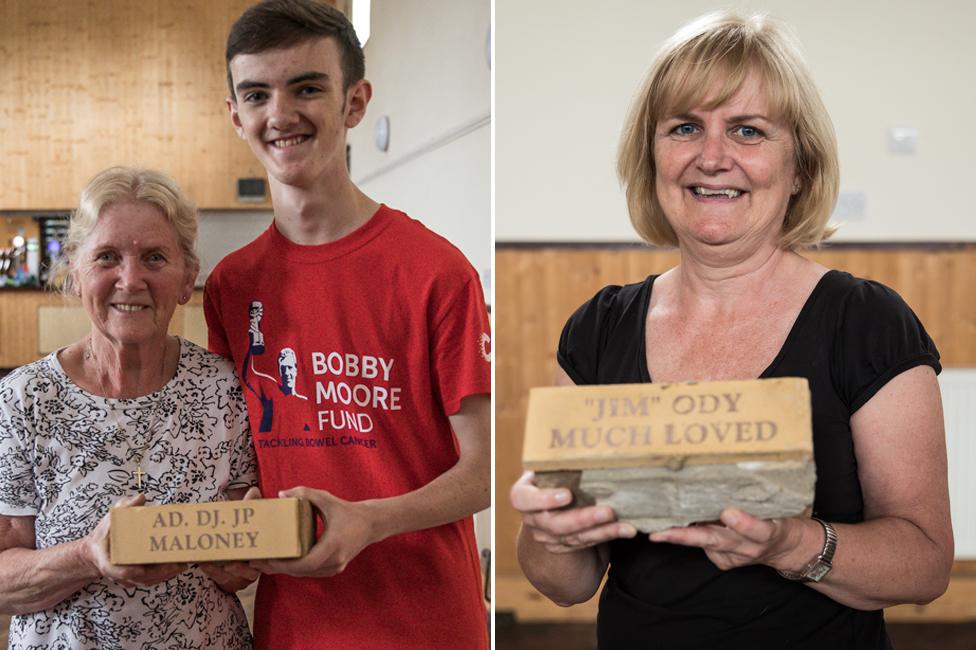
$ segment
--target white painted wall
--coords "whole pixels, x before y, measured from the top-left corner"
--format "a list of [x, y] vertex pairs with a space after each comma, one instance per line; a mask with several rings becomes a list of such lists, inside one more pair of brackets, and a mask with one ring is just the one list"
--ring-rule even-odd
[[972, 470], [976, 457], [976, 439], [971, 435], [973, 422], [976, 417], [976, 402], [972, 399], [976, 386], [976, 368], [944, 368], [939, 378], [944, 409], [948, 466], [948, 477], [956, 559], [976, 560], [976, 498], [976, 475]]
[[[367, 77], [373, 84], [374, 94], [363, 123], [349, 133], [352, 178], [369, 196], [410, 214], [460, 248], [487, 282], [491, 261], [490, 220], [490, 69], [487, 58], [487, 41], [491, 15], [490, 0], [372, 0], [371, 36], [365, 47]], [[381, 153], [374, 144], [374, 123], [385, 114], [392, 124], [389, 151]]]
[[[863, 192], [866, 199], [865, 218], [843, 222], [836, 241], [976, 241], [976, 209], [970, 196], [976, 146], [976, 129], [971, 128], [971, 107], [976, 104], [976, 84], [972, 84], [976, 47], [970, 33], [976, 21], [976, 3], [951, 0], [821, 0], [755, 0], [750, 2], [613, 0], [596, 4], [583, 0], [496, 0], [496, 236], [499, 241], [634, 241], [623, 197], [614, 173], [616, 147], [626, 112], [660, 44], [680, 26], [703, 13], [725, 7], [768, 12], [791, 25], [802, 42], [810, 68], [836, 126], [841, 156], [842, 192]], [[886, 149], [887, 128], [906, 124], [918, 128], [918, 151], [914, 156], [889, 153]]]
[[220, 260], [229, 253], [251, 242], [267, 229], [273, 217], [271, 210], [241, 211], [231, 210], [223, 211], [207, 210], [200, 213], [198, 228], [198, 255], [200, 259], [201, 269], [197, 281], [197, 286], [202, 286], [206, 278]]
[[[490, 175], [490, 69], [486, 52], [491, 15], [490, 0], [372, 0], [371, 36], [365, 47], [366, 75], [375, 90], [363, 123], [349, 132], [352, 179], [371, 197], [407, 213], [456, 245], [479, 272], [488, 297], [492, 257]], [[385, 114], [392, 124], [389, 151], [381, 153], [374, 144], [374, 123]], [[490, 510], [474, 517], [479, 547], [488, 549], [491, 539]]]

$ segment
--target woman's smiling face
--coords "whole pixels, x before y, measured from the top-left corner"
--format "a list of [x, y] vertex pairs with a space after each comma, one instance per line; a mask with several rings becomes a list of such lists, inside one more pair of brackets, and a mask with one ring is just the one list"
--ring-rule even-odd
[[778, 243], [790, 198], [798, 189], [794, 142], [790, 127], [777, 116], [771, 114], [758, 73], [748, 74], [737, 92], [726, 102], [710, 110], [699, 107], [678, 115], [667, 115], [657, 123], [654, 136], [654, 158], [656, 174], [656, 193], [662, 209], [682, 245], [694, 242], [716, 246], [746, 241]]
[[196, 271], [188, 267], [174, 227], [156, 206], [142, 201], [127, 201], [109, 204], [103, 209], [93, 230], [73, 257], [72, 267], [83, 304], [92, 322], [94, 331], [118, 344], [137, 344], [164, 339], [176, 305], [191, 293]]

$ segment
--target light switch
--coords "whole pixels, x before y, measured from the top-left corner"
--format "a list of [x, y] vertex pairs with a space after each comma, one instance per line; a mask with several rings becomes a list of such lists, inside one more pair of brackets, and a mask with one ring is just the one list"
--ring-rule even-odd
[[898, 127], [892, 127], [888, 129], [888, 148], [890, 153], [907, 154], [915, 154], [917, 149], [918, 132], [915, 127], [903, 126]]
[[388, 152], [390, 141], [390, 120], [388, 115], [383, 115], [378, 118], [374, 124], [374, 141], [378, 150], [382, 152]]

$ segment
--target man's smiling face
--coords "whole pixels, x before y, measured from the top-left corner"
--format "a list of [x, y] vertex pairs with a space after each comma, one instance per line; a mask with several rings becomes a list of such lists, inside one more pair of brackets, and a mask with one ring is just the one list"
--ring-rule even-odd
[[356, 125], [362, 119], [368, 99], [368, 82], [359, 81], [344, 92], [340, 51], [334, 39], [325, 37], [303, 41], [294, 46], [235, 56], [229, 63], [236, 97], [227, 100], [235, 130], [246, 141], [273, 181], [296, 187], [310, 187], [330, 175], [346, 173], [345, 164], [346, 130]]

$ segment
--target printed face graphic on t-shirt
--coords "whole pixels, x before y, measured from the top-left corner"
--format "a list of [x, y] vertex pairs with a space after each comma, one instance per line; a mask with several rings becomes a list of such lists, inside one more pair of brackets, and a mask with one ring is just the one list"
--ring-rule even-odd
[[278, 360], [282, 391], [286, 394], [291, 394], [294, 390], [298, 373], [297, 360], [294, 350], [290, 348], [283, 348], [279, 354]]
[[252, 301], [248, 311], [249, 327], [248, 325], [249, 349], [245, 355], [240, 374], [241, 384], [258, 398], [261, 410], [261, 418], [257, 431], [266, 433], [271, 431], [275, 416], [275, 401], [293, 396], [307, 401], [307, 396], [300, 394], [297, 389], [298, 371], [298, 363], [297, 356], [293, 348], [289, 347], [282, 348], [277, 356], [277, 367], [279, 379], [265, 372], [258, 370], [254, 360], [263, 356], [265, 352], [265, 336], [260, 330], [260, 322], [263, 316], [263, 304], [259, 301]]
[[[395, 378], [396, 359], [373, 351], [357, 353], [346, 350], [319, 350], [303, 351], [289, 335], [280, 336], [275, 332], [276, 313], [265, 313], [262, 300], [251, 300], [248, 309], [248, 345], [240, 372], [242, 385], [254, 396], [249, 405], [255, 418], [259, 418], [257, 433], [273, 433], [275, 437], [256, 440], [258, 447], [292, 448], [303, 447], [358, 447], [364, 449], [377, 449], [380, 443], [377, 417], [403, 410], [403, 389]], [[487, 355], [490, 345], [485, 334], [479, 342], [483, 355]], [[275, 356], [273, 349], [285, 342]]]

